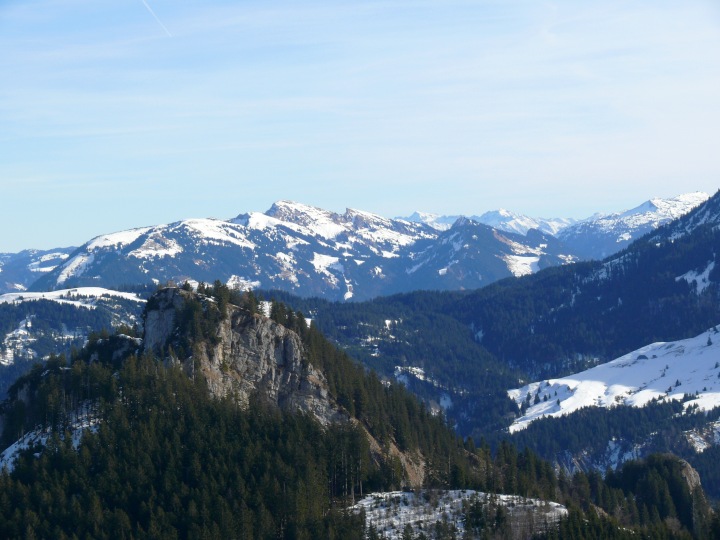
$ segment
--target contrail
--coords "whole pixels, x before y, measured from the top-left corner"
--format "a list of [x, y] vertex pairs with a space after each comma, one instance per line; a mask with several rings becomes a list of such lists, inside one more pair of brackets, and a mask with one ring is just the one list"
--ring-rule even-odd
[[158, 17], [152, 9], [145, 0], [141, 0], [142, 2], [150, 13], [167, 34], [169, 37], [173, 37], [169, 30], [167, 28]]

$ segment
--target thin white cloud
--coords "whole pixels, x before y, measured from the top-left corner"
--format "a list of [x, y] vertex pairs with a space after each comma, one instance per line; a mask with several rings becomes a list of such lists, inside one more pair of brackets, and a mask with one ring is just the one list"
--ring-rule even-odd
[[[146, 10], [130, 3], [98, 3], [85, 0], [31, 1], [0, 7], [0, 65], [0, 71], [14, 74], [0, 85], [0, 182], [20, 166], [28, 178], [57, 175], [59, 183], [72, 176], [147, 173], [160, 185], [193, 186], [201, 175], [204, 183], [233, 188], [232, 178], [255, 179], [254, 189], [241, 192], [264, 202], [222, 212], [228, 215], [268, 205], [273, 199], [290, 197], [296, 183], [329, 182], [339, 189], [322, 189], [311, 203], [331, 207], [356, 206], [395, 215], [412, 195], [416, 208], [452, 213], [478, 213], [499, 205], [533, 214], [583, 216], [625, 197], [631, 205], [659, 191], [669, 195], [692, 189], [714, 190], [720, 170], [712, 144], [720, 116], [720, 56], [720, 16], [710, 0], [676, 3], [561, 1], [550, 3], [508, 2], [217, 2], [153, 0]], [[146, 12], [156, 8], [175, 38], [164, 39]], [[408, 185], [424, 186], [408, 195]], [[382, 190], [384, 204], [372, 196]]]
[[145, 0], [141, 0], [141, 1], [150, 13], [165, 32], [166, 33], [168, 37], [172, 37], [172, 35], [165, 25], [159, 18], [154, 11]]

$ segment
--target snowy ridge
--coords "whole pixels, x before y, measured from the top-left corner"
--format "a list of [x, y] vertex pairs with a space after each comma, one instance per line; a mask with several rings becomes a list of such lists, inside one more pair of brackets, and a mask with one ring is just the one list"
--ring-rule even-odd
[[[460, 217], [449, 226], [450, 218], [417, 213], [406, 220], [390, 219], [362, 210], [348, 209], [342, 214], [287, 200], [277, 201], [266, 213], [244, 213], [230, 220], [192, 219], [98, 236], [64, 259], [59, 258], [25, 272], [34, 275], [33, 291], [94, 285], [112, 288], [129, 283], [204, 281], [220, 280], [269, 289], [277, 288], [306, 296], [319, 296], [336, 300], [359, 300], [415, 290], [445, 290], [476, 289], [508, 276], [525, 276], [548, 266], [559, 265], [619, 250], [645, 230], [640, 225], [655, 226], [662, 221], [681, 214], [705, 198], [705, 194], [690, 194], [667, 200], [654, 199], [613, 219], [626, 225], [619, 229], [603, 230], [602, 219], [568, 226], [572, 219], [539, 220], [502, 210], [485, 214], [476, 220]], [[6, 291], [22, 290], [23, 282], [7, 283]], [[440, 231], [424, 223], [443, 224]], [[562, 242], [553, 236], [561, 227]]]
[[414, 223], [421, 223], [429, 226], [438, 231], [444, 231], [450, 229], [455, 222], [462, 216], [457, 215], [455, 216], [447, 216], [431, 213], [415, 211], [414, 213], [406, 217], [399, 217], [396, 219]]
[[674, 400], [683, 401], [685, 410], [695, 406], [701, 410], [709, 410], [720, 405], [720, 333], [713, 328], [696, 337], [675, 342], [659, 342], [641, 348], [612, 361], [570, 376], [536, 382], [508, 391], [508, 395], [520, 406], [524, 404], [528, 407], [524, 415], [514, 421], [509, 430], [513, 432], [524, 429], [532, 422], [544, 417], [556, 417], [569, 414], [581, 408], [590, 406], [610, 408], [619, 404], [640, 407], [654, 400]]
[[348, 209], [342, 214], [291, 201], [278, 201], [265, 213], [246, 213], [226, 221], [214, 219], [192, 219], [98, 236], [74, 252], [52, 271], [46, 272], [31, 286], [35, 290], [97, 285], [112, 288], [128, 283], [202, 281], [211, 282], [217, 279], [245, 288], [277, 288], [309, 296], [315, 295], [338, 300], [362, 300], [380, 295], [422, 289], [443, 289], [476, 288], [511, 275], [524, 275], [545, 266], [565, 263], [574, 259], [553, 242], [536, 234], [525, 236], [508, 233], [493, 234], [494, 229], [466, 219], [459, 219], [450, 230], [442, 232], [421, 223], [386, 218], [363, 210]]
[[525, 235], [530, 229], [536, 229], [554, 236], [560, 231], [576, 222], [576, 220], [569, 218], [534, 218], [519, 214], [503, 209], [486, 212], [479, 216], [473, 216], [472, 219], [500, 230]]
[[695, 192], [677, 196], [669, 199], [653, 198], [632, 209], [623, 212], [605, 215], [593, 216], [585, 220], [579, 221], [578, 225], [591, 224], [599, 230], [608, 231], [615, 231], [619, 229], [635, 230], [645, 227], [656, 228], [660, 225], [681, 217], [709, 199], [709, 195], [701, 192]]
[[485, 212], [479, 216], [443, 215], [415, 211], [411, 216], [396, 218], [406, 221], [425, 224], [437, 230], [443, 231], [450, 229], [457, 220], [463, 218], [470, 219], [502, 231], [524, 235], [531, 229], [536, 229], [554, 236], [560, 231], [576, 222], [573, 218], [534, 218], [509, 211], [504, 209]]
[[[84, 325], [76, 327], [54, 316], [53, 321], [37, 319], [38, 315], [31, 313], [35, 310], [30, 309], [31, 314], [27, 315], [14, 329], [0, 337], [0, 365], [10, 366], [20, 359], [25, 360], [37, 359], [52, 353], [57, 353], [68, 350], [72, 346], [82, 346], [92, 328]], [[45, 300], [83, 310], [98, 310], [102, 313], [110, 313], [111, 325], [124, 324], [132, 325], [137, 322], [145, 300], [135, 294], [110, 290], [97, 287], [66, 289], [47, 292], [25, 292], [0, 295], [0, 304], [8, 304], [17, 305]], [[43, 316], [48, 317], [47, 310], [43, 310]], [[102, 320], [102, 316], [98, 316], [98, 322]], [[40, 320], [45, 324], [35, 324]]]
[[146, 302], [136, 294], [116, 291], [99, 287], [80, 287], [78, 288], [57, 290], [46, 292], [29, 292], [9, 293], [0, 295], [0, 304], [7, 303], [15, 304], [29, 301], [48, 300], [60, 303], [91, 308], [93, 308], [96, 302], [100, 298], [121, 298], [134, 301], [140, 303]]
[[660, 222], [667, 222], [678, 218], [686, 214], [699, 205], [707, 201], [711, 197], [706, 193], [700, 192], [686, 193], [670, 199], [654, 198], [633, 209], [624, 212], [619, 215], [619, 219], [623, 219], [636, 226], [647, 223], [652, 223], [656, 229]]
[[696, 192], [681, 195], [668, 199], [653, 198], [630, 210], [606, 215], [596, 215], [576, 223], [560, 231], [556, 236], [583, 257], [589, 259], [601, 259], [625, 248], [629, 243], [643, 235], [687, 214], [710, 198], [706, 193]]
[[63, 264], [76, 248], [70, 247], [66, 248], [58, 248], [46, 251], [31, 249], [25, 250], [18, 253], [0, 253], [0, 293], [20, 291], [26, 290], [32, 283], [44, 275], [50, 273], [59, 265]]

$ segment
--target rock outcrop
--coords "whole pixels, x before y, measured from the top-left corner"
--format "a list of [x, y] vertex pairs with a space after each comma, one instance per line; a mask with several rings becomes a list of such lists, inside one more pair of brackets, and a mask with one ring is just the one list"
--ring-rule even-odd
[[218, 322], [211, 338], [194, 342], [191, 356], [178, 357], [172, 345], [179, 339], [178, 319], [188, 301], [201, 301], [204, 315], [217, 308], [212, 299], [196, 295], [192, 292], [174, 288], [168, 288], [156, 294], [148, 304], [145, 320], [144, 348], [172, 362], [179, 362], [190, 375], [203, 374], [212, 394], [218, 397], [231, 397], [244, 409], [253, 398], [277, 405], [282, 409], [312, 414], [323, 425], [347, 419], [347, 415], [341, 412], [330, 395], [324, 375], [307, 360], [300, 337], [296, 333], [262, 316], [229, 304], [226, 313]]

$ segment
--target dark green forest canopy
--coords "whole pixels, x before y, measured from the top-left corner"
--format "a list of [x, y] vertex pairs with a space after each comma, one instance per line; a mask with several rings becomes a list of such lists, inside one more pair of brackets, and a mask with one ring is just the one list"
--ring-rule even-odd
[[[461, 487], [559, 500], [575, 508], [562, 527], [573, 527], [574, 519], [591, 520], [585, 531], [618, 530], [622, 524], [648, 536], [659, 530], [666, 538], [683, 538], [697, 531], [685, 523], [687, 496], [674, 482], [672, 466], [653, 466], [660, 478], [652, 477], [661, 498], [647, 498], [641, 508], [633, 507], [638, 487], [621, 476], [613, 486], [596, 476], [557, 477], [551, 466], [527, 449], [521, 452], [502, 441], [494, 454], [487, 445], [460, 440], [440, 418], [431, 416], [416, 399], [400, 387], [387, 387], [304, 323], [301, 315], [284, 306], [275, 305], [272, 316], [300, 332], [310, 360], [325, 373], [333, 396], [357, 421], [323, 428], [311, 417], [284, 412], [256, 400], [243, 412], [230, 400], [212, 398], [202, 378], [191, 379], [177, 367], [167, 367], [152, 356], [129, 354], [125, 359], [113, 358], [113, 347], [130, 342], [126, 336], [97, 336], [67, 364], [59, 357], [22, 378], [9, 393], [15, 397], [22, 388], [31, 388], [34, 398], [27, 406], [20, 399], [6, 402], [7, 432], [16, 436], [37, 426], [47, 429], [50, 437], [43, 452], [33, 447], [21, 455], [12, 473], [0, 474], [0, 535], [5, 537], [102, 538], [363, 538], [364, 520], [341, 509], [365, 492], [400, 488], [404, 482], [399, 460], [370, 453], [366, 429], [380, 441], [393, 441], [406, 450], [422, 452], [427, 462], [426, 487]], [[87, 431], [75, 449], [70, 432], [73, 411], [90, 403], [98, 422], [96, 431]], [[212, 326], [196, 327], [188, 342], [207, 338]], [[253, 310], [254, 299], [227, 298]], [[682, 524], [676, 533], [666, 523], [669, 516]], [[598, 519], [592, 507], [602, 507], [608, 515]], [[197, 310], [187, 308], [188, 324]], [[666, 504], [668, 492], [675, 508]], [[708, 518], [697, 526], [710, 527]], [[214, 289], [205, 294], [225, 294]]]

